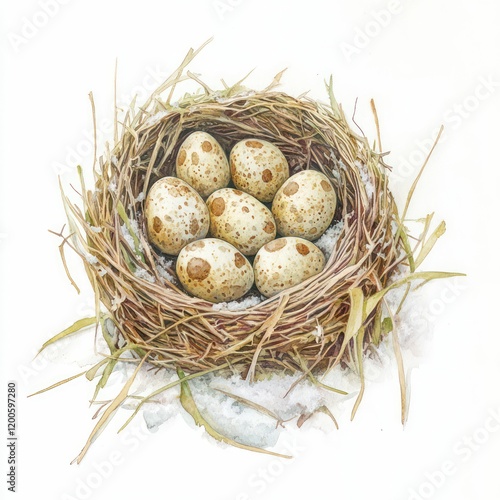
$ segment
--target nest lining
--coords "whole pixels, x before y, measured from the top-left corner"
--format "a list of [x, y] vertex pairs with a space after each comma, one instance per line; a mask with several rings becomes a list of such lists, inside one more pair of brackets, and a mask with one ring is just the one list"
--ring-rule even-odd
[[[82, 192], [83, 210], [66, 200], [74, 244], [85, 257], [84, 264], [98, 301], [103, 305], [125, 343], [137, 354], [156, 366], [180, 369], [190, 373], [229, 367], [247, 377], [276, 370], [290, 372], [326, 371], [339, 362], [351, 362], [356, 356], [355, 338], [344, 342], [352, 310], [352, 289], [361, 289], [364, 297], [370, 297], [385, 287], [398, 267], [408, 260], [400, 236], [401, 227], [395, 203], [388, 186], [387, 169], [380, 154], [371, 149], [366, 139], [354, 133], [334, 98], [328, 106], [307, 97], [295, 98], [271, 88], [254, 93], [238, 86], [219, 92], [207, 91], [203, 94], [187, 95], [174, 106], [156, 96], [136, 113], [132, 107], [125, 117], [120, 136], [111, 151], [101, 158], [99, 168], [94, 170], [96, 188]], [[244, 310], [232, 311], [188, 295], [178, 284], [169, 260], [148, 243], [143, 216], [143, 201], [150, 186], [161, 177], [174, 174], [176, 154], [185, 137], [195, 130], [203, 130], [214, 136], [227, 153], [236, 142], [249, 136], [272, 142], [283, 152], [289, 162], [291, 175], [303, 169], [316, 169], [328, 176], [336, 190], [339, 202], [334, 221], [341, 229], [325, 268], [319, 275]], [[378, 343], [381, 337], [382, 311], [380, 302], [364, 320], [361, 347]]]

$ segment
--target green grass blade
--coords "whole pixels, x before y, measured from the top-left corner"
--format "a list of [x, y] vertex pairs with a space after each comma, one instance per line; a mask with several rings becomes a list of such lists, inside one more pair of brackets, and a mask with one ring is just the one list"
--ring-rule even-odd
[[446, 226], [445, 221], [442, 221], [428, 239], [423, 244], [422, 248], [415, 260], [415, 268], [418, 268], [427, 256], [432, 249], [439, 238], [444, 234], [446, 230]]
[[434, 142], [418, 174], [415, 179], [410, 188], [402, 215], [401, 219], [403, 222], [406, 218], [407, 213], [415, 190], [421, 177], [430, 158], [439, 141], [441, 135], [444, 129], [444, 126], [441, 126]]
[[357, 334], [361, 327], [364, 319], [364, 296], [361, 288], [356, 287], [349, 290], [350, 300], [350, 311], [346, 328], [343, 344], [347, 344]]
[[50, 386], [36, 392], [29, 395], [27, 396], [30, 397], [35, 396], [41, 394], [59, 386], [71, 381], [85, 374], [86, 373], [85, 371], [80, 373], [63, 380], [60, 381]]
[[188, 382], [184, 380], [184, 374], [182, 370], [178, 369], [177, 371], [180, 379], [181, 379], [181, 390], [180, 401], [182, 406], [192, 417], [197, 425], [204, 427], [206, 432], [212, 437], [218, 441], [223, 442], [232, 446], [250, 451], [266, 454], [282, 458], [293, 458], [290, 456], [280, 454], [260, 448], [247, 445], [238, 442], [219, 433], [204, 419], [196, 405], [189, 387]]
[[140, 250], [140, 242], [136, 234], [131, 225], [129, 217], [128, 217], [121, 201], [117, 201], [116, 208], [118, 214], [124, 223], [127, 229], [133, 240], [134, 244], [134, 249], [135, 254], [139, 257], [142, 262], [146, 262], [144, 256]]
[[111, 403], [101, 417], [92, 431], [87, 441], [79, 454], [71, 463], [75, 463], [79, 464], [87, 452], [91, 445], [95, 440], [101, 431], [115, 412], [128, 397], [128, 393], [137, 375], [145, 360], [145, 358], [143, 358], [128, 381], [124, 385], [122, 389], [115, 399]]
[[334, 77], [330, 76], [329, 82], [325, 84], [328, 94], [330, 102], [330, 106], [334, 115], [335, 119], [340, 119], [341, 117], [340, 107], [334, 95], [333, 90], [333, 78]]
[[391, 317], [385, 317], [383, 320], [381, 325], [382, 329], [382, 335], [385, 335], [393, 331], [394, 327]]
[[414, 257], [407, 231], [404, 227], [402, 222], [399, 222], [398, 235], [401, 240], [403, 247], [408, 259], [408, 263], [411, 273], [415, 272], [416, 269]]
[[269, 417], [274, 420], [281, 424], [282, 419], [277, 415], [273, 412], [265, 407], [259, 404], [242, 397], [223, 390], [215, 388], [217, 391], [242, 404]]
[[84, 318], [77, 321], [72, 325], [56, 335], [44, 343], [38, 352], [37, 355], [50, 345], [72, 334], [84, 329], [97, 323], [97, 317], [90, 317], [88, 318]]
[[351, 413], [351, 421], [354, 419], [355, 415], [364, 395], [365, 387], [365, 382], [363, 364], [363, 343], [365, 331], [365, 328], [360, 328], [357, 334], [356, 341], [356, 346], [355, 346], [357, 354], [358, 368], [360, 379], [361, 385], [359, 393], [357, 397]]
[[431, 281], [429, 280], [448, 278], [458, 276], [466, 276], [462, 273], [444, 272], [427, 271], [429, 272], [419, 272], [413, 273], [399, 280], [387, 287], [371, 296], [366, 299], [365, 313], [366, 317], [371, 313], [387, 293], [391, 290], [399, 287], [414, 280], [418, 280]]

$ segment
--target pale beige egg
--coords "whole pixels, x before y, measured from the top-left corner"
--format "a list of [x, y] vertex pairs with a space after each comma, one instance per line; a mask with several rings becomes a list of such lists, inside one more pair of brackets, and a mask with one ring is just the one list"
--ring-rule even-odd
[[145, 215], [148, 238], [150, 242], [163, 252], [170, 255], [177, 255], [186, 244], [205, 237], [209, 228], [209, 217], [208, 208], [199, 194], [188, 184], [182, 180], [174, 177], [164, 177], [155, 182], [148, 192], [145, 203]]
[[276, 192], [289, 176], [289, 167], [286, 159], [282, 152], [276, 146], [269, 142], [260, 139], [248, 138], [237, 143], [232, 149], [230, 153], [230, 159], [231, 177], [236, 188], [248, 193], [257, 199], [262, 202], [272, 202]]
[[195, 296], [214, 303], [233, 301], [239, 299], [249, 291], [255, 281], [252, 267], [248, 260], [233, 246], [227, 242], [216, 238], [206, 238], [191, 243], [185, 246], [178, 255], [176, 266], [176, 273], [185, 290]]
[[267, 207], [252, 196], [242, 191], [230, 188], [224, 188], [213, 193], [206, 201], [210, 216], [210, 235], [224, 240], [232, 244], [242, 253], [247, 256], [256, 254], [262, 246], [275, 238], [276, 234], [276, 226], [273, 215]]
[[305, 239], [294, 237], [284, 237], [273, 240], [262, 247], [256, 255], [253, 266], [256, 286], [262, 295], [270, 297], [282, 291], [294, 286], [319, 273], [324, 269], [325, 261], [323, 253], [316, 245]]
[[216, 139], [206, 132], [201, 131], [197, 131], [190, 134], [183, 142], [178, 152], [176, 159], [176, 175], [189, 184], [204, 198], [208, 197], [213, 191], [227, 186], [231, 179], [229, 166], [227, 158], [221, 146]]
[[320, 237], [332, 222], [336, 210], [337, 198], [334, 188], [327, 176], [317, 170], [304, 170], [290, 177], [278, 190], [272, 204], [272, 212], [276, 222], [278, 234], [285, 236], [296, 236], [310, 240], [314, 240]]

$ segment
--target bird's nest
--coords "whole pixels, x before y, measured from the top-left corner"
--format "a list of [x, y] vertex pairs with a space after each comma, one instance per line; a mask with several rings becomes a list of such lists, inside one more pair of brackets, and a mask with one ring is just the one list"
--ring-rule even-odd
[[[325, 104], [305, 96], [296, 98], [275, 90], [279, 77], [264, 91], [251, 91], [239, 84], [214, 92], [185, 69], [196, 52], [191, 51], [180, 68], [138, 110], [132, 105], [115, 131], [115, 142], [94, 166], [94, 186], [82, 185], [81, 199], [75, 204], [64, 194], [70, 233], [63, 241], [80, 255], [96, 296], [96, 322], [100, 322], [111, 349], [108, 373], [124, 352], [133, 353], [134, 359], [162, 368], [176, 369], [182, 379], [213, 371], [237, 373], [249, 380], [274, 372], [299, 373], [314, 380], [337, 364], [348, 365], [362, 374], [363, 357], [369, 347], [378, 344], [392, 328], [391, 313], [383, 306], [386, 292], [395, 287], [408, 285], [412, 280], [439, 277], [444, 273], [418, 273], [415, 268], [427, 254], [432, 238], [416, 238], [412, 245], [403, 221], [406, 208], [400, 216], [389, 186], [389, 170], [380, 151], [373, 150], [366, 138], [353, 131], [328, 84], [329, 103]], [[267, 140], [277, 146], [286, 156], [292, 174], [304, 169], [317, 169], [327, 175], [335, 188], [339, 202], [333, 224], [336, 238], [331, 238], [326, 266], [321, 273], [294, 287], [245, 308], [245, 304], [215, 305], [187, 294], [177, 280], [172, 259], [158, 252], [148, 241], [144, 218], [144, 200], [149, 188], [158, 178], [175, 174], [175, 158], [181, 143], [192, 131], [206, 131], [215, 137], [227, 153], [241, 139], [251, 137]], [[198, 82], [202, 90], [172, 103], [174, 88], [190, 77]], [[71, 330], [89, 323], [90, 319]]]

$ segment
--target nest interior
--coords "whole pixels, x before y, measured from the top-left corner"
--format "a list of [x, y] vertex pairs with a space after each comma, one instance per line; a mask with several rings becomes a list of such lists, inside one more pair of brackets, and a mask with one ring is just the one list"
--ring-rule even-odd
[[[155, 97], [139, 110], [129, 109], [113, 146], [94, 169], [95, 188], [82, 192], [83, 212], [77, 205], [67, 202], [74, 247], [84, 258], [86, 270], [99, 302], [104, 306], [120, 337], [138, 355], [157, 366], [181, 369], [189, 373], [228, 368], [250, 378], [272, 371], [301, 372], [324, 371], [341, 362], [349, 364], [370, 344], [377, 344], [383, 334], [382, 303], [377, 303], [363, 319], [353, 317], [353, 289], [361, 290], [364, 299], [385, 288], [396, 269], [407, 261], [398, 233], [400, 226], [395, 203], [388, 186], [387, 169], [380, 154], [372, 149], [365, 138], [352, 131], [341, 108], [331, 95], [330, 105], [305, 97], [295, 98], [271, 88], [256, 93], [238, 86], [218, 92], [207, 90], [202, 94], [187, 95], [176, 104]], [[303, 169], [318, 169], [328, 176], [336, 189], [339, 202], [335, 219], [342, 222], [342, 229], [323, 272], [296, 286], [245, 310], [230, 311], [186, 294], [176, 280], [172, 266], [166, 265], [167, 259], [148, 243], [142, 212], [144, 196], [158, 178], [174, 174], [176, 153], [184, 138], [197, 129], [213, 134], [228, 154], [235, 142], [248, 137], [260, 138], [276, 144], [287, 157], [291, 175]], [[345, 333], [356, 324], [356, 336]]]

